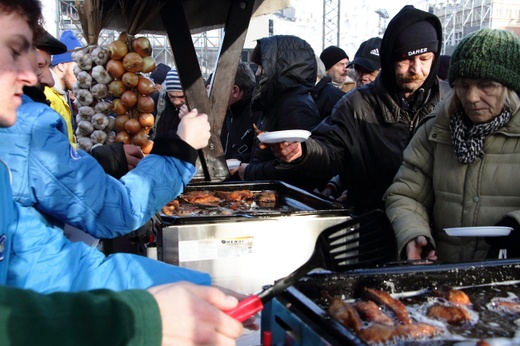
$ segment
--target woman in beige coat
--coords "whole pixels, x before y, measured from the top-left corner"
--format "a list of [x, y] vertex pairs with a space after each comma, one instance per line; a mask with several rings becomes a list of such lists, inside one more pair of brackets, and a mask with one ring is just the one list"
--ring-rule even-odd
[[[404, 259], [438, 259], [444, 262], [476, 261], [486, 258], [490, 245], [483, 237], [455, 237], [447, 235], [443, 228], [452, 227], [508, 225], [514, 226], [513, 237], [520, 228], [520, 39], [510, 32], [502, 30], [482, 29], [464, 38], [454, 52], [448, 78], [454, 92], [436, 110], [419, 129], [404, 153], [404, 161], [385, 197], [386, 212], [392, 223], [397, 239], [400, 256]], [[520, 244], [515, 244], [509, 238], [511, 245], [508, 253], [520, 253]]]

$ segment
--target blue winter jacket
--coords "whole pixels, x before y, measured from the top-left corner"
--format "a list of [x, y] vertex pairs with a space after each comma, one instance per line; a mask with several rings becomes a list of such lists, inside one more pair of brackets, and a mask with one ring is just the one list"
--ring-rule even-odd
[[[7, 256], [0, 260], [0, 284], [32, 289], [40, 292], [75, 291], [99, 288], [118, 290], [133, 288], [147, 288], [154, 285], [183, 280], [206, 285], [210, 284], [210, 277], [206, 274], [177, 267], [136, 255], [126, 254], [115, 254], [107, 257], [99, 251], [81, 242], [72, 243], [67, 240], [63, 232], [64, 222], [82, 229], [99, 238], [108, 238], [127, 233], [143, 224], [166, 203], [176, 197], [196, 173], [193, 164], [172, 157], [149, 155], [119, 181], [107, 175], [97, 161], [85, 152], [74, 150], [68, 143], [65, 124], [60, 115], [47, 106], [33, 101], [24, 95], [16, 124], [10, 128], [0, 129], [0, 158], [12, 170], [12, 184], [13, 196], [16, 201], [17, 216], [6, 215], [16, 224], [0, 231], [0, 237], [6, 236], [4, 252]], [[8, 212], [2, 205], [2, 213]]]

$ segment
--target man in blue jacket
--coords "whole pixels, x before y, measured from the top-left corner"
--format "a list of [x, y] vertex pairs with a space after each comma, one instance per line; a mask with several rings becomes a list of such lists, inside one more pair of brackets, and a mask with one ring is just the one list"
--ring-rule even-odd
[[[154, 287], [147, 290], [128, 290], [121, 292], [102, 290], [74, 293], [39, 294], [30, 290], [17, 289], [0, 284], [0, 345], [148, 345], [181, 344], [200, 345], [232, 343], [243, 332], [240, 323], [222, 311], [236, 307], [237, 300], [212, 287], [197, 286], [185, 282]], [[32, 63], [34, 56], [31, 41], [41, 14], [41, 3], [37, 0], [0, 0], [0, 90], [0, 105], [0, 127], [11, 127], [16, 119], [16, 110], [21, 103], [22, 86], [35, 84], [37, 80]], [[19, 236], [19, 205], [13, 201], [10, 186], [9, 168], [0, 160], [0, 263], [13, 254], [11, 246]], [[0, 265], [0, 275], [4, 275], [6, 266]]]
[[133, 170], [118, 180], [107, 175], [97, 161], [85, 152], [77, 151], [68, 143], [64, 122], [58, 113], [42, 103], [37, 103], [23, 95], [23, 104], [18, 111], [18, 121], [10, 128], [0, 129], [0, 158], [11, 168], [14, 199], [20, 204], [20, 227], [24, 232], [18, 232], [11, 245], [13, 252], [0, 264], [6, 276], [0, 276], [0, 283], [33, 289], [40, 292], [72, 291], [96, 288], [109, 288], [117, 290], [128, 288], [145, 288], [158, 284], [183, 280], [201, 284], [210, 284], [209, 275], [176, 267], [142, 257], [126, 254], [116, 254], [107, 258], [101, 252], [82, 243], [70, 243], [63, 234], [63, 228], [66, 223], [82, 229], [98, 238], [109, 238], [132, 231], [143, 224], [164, 205], [179, 194], [195, 173], [196, 150], [205, 146], [209, 137], [209, 126], [206, 116], [193, 111], [182, 121], [176, 134], [171, 133], [156, 140], [152, 153]]

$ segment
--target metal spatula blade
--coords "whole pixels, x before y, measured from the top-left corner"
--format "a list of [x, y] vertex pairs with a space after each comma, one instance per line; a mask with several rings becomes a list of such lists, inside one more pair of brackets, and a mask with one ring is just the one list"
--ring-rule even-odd
[[307, 262], [286, 277], [279, 280], [273, 285], [258, 294], [241, 301], [237, 307], [225, 312], [229, 315], [242, 322], [262, 310], [264, 304], [296, 282], [310, 271], [317, 268], [321, 268], [333, 271], [342, 271], [379, 264], [394, 260], [396, 256], [396, 244], [395, 237], [390, 224], [383, 211], [375, 210], [326, 229], [318, 236], [313, 253]]

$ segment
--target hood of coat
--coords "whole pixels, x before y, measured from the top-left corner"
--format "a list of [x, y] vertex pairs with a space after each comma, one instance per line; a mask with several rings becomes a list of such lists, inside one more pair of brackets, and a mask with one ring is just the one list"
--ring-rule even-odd
[[310, 45], [304, 40], [298, 37], [290, 35], [277, 35], [261, 39], [256, 42], [260, 47], [262, 72], [260, 76], [257, 76], [257, 84], [253, 95], [252, 102], [253, 109], [265, 111], [269, 110], [279, 96], [287, 92], [292, 91], [299, 93], [308, 93], [313, 89], [316, 79], [317, 69], [314, 51]]
[[394, 58], [393, 60], [392, 53], [401, 33], [409, 29], [410, 26], [418, 22], [427, 21], [434, 27], [437, 34], [438, 42], [437, 51], [429, 74], [426, 80], [420, 89], [415, 92], [414, 100], [409, 104], [412, 108], [417, 109], [426, 101], [431, 89], [437, 82], [437, 73], [440, 62], [440, 55], [442, 44], [442, 26], [438, 17], [433, 14], [417, 9], [410, 5], [406, 5], [395, 15], [389, 23], [383, 37], [380, 51], [381, 67], [381, 71], [377, 78], [380, 78], [385, 89], [389, 92], [391, 97], [400, 105], [401, 101], [395, 76]]

